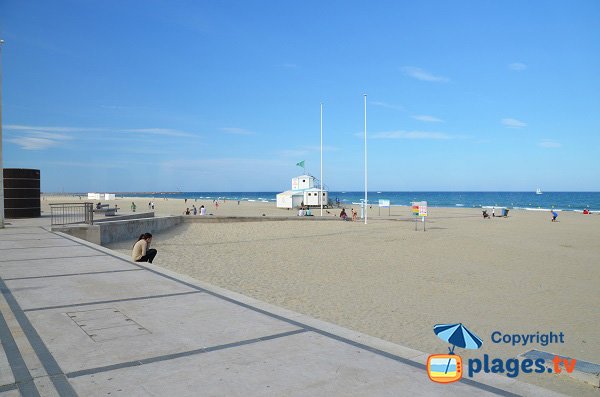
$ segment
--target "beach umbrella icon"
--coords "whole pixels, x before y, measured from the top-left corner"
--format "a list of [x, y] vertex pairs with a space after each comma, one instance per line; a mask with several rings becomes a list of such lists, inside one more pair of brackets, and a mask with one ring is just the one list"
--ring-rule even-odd
[[[433, 327], [434, 333], [441, 339], [453, 345], [452, 348], [448, 347], [449, 354], [453, 355], [456, 346], [467, 349], [478, 349], [482, 344], [482, 340], [460, 323], [458, 324], [438, 324]], [[446, 367], [445, 373], [447, 373], [451, 362], [450, 358]]]
[[470, 331], [461, 323], [457, 324], [438, 324], [433, 327], [434, 333], [441, 339], [453, 345], [452, 348], [448, 348], [450, 354], [454, 354], [454, 349], [456, 346], [467, 349], [477, 349], [481, 347], [482, 341], [479, 337]]

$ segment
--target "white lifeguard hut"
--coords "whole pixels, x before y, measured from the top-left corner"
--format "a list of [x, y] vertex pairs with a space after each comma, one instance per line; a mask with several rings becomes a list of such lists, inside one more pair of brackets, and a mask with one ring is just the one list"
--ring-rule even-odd
[[328, 193], [324, 188], [321, 196], [321, 187], [319, 181], [314, 177], [310, 175], [303, 175], [292, 178], [292, 189], [281, 193], [277, 194], [277, 208], [295, 208], [301, 206], [320, 207], [322, 202], [324, 207], [326, 207], [328, 203]]

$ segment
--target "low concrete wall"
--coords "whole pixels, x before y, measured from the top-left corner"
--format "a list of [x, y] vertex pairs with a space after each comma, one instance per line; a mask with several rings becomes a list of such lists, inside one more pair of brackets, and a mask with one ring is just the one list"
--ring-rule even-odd
[[314, 216], [310, 217], [240, 217], [236, 216], [228, 217], [206, 216], [183, 216], [156, 217], [136, 219], [126, 219], [98, 222], [93, 225], [80, 225], [58, 226], [52, 227], [52, 231], [60, 231], [96, 244], [102, 245], [120, 241], [129, 240], [134, 241], [141, 234], [146, 232], [153, 233], [163, 231], [183, 223], [228, 223], [251, 222], [280, 221], [305, 221], [309, 222], [320, 221], [341, 221], [338, 217], [329, 216], [325, 217]]
[[54, 226], [50, 229], [53, 231], [62, 232], [73, 236], [90, 242], [96, 244], [101, 245], [101, 232], [100, 225], [65, 225], [63, 226]]
[[168, 229], [181, 223], [181, 216], [175, 216], [171, 217], [165, 217], [128, 220], [105, 222], [100, 224], [100, 241], [101, 245], [125, 240], [136, 240], [140, 234], [147, 232], [154, 233]]
[[157, 217], [138, 219], [131, 219], [103, 222], [92, 225], [76, 225], [53, 227], [51, 231], [56, 231], [63, 232], [96, 244], [102, 245], [114, 242], [129, 240], [135, 241], [140, 234], [147, 232], [154, 233], [166, 230], [182, 223], [182, 216], [173, 216], [169, 217]]

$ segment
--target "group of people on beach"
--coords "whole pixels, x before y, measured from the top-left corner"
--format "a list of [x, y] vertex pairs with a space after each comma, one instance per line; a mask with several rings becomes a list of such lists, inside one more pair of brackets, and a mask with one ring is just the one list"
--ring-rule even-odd
[[342, 220], [347, 221], [349, 221], [352, 220], [354, 223], [357, 219], [357, 212], [353, 207], [351, 210], [351, 218], [348, 215], [345, 210], [345, 208], [342, 208], [342, 209], [339, 216]]
[[201, 216], [205, 216], [206, 214], [206, 209], [203, 204], [199, 209], [194, 206], [196, 205], [192, 205], [192, 209], [190, 210], [189, 206], [184, 212], [184, 215], [191, 215], [189, 214], [197, 215], [199, 210]]
[[299, 208], [298, 215], [299, 216], [313, 216], [311, 211], [310, 207], [306, 207], [302, 206]]

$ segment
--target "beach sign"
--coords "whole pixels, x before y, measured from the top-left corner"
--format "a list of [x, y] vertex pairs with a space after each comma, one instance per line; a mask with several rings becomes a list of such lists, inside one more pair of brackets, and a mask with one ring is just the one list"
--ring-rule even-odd
[[379, 202], [379, 207], [382, 208], [389, 208], [390, 206], [390, 200], [384, 200], [380, 199]]
[[388, 208], [388, 215], [391, 215], [391, 209], [390, 200], [380, 199], [379, 200], [379, 215], [381, 215], [381, 208]]
[[426, 201], [422, 201], [419, 206], [419, 216], [425, 217], [426, 215], [427, 217], [427, 203]]
[[413, 215], [420, 217], [428, 216], [427, 215], [427, 203], [426, 201], [423, 201], [419, 202], [413, 202], [412, 205], [412, 211]]
[[425, 218], [427, 215], [427, 203], [426, 201], [423, 201], [419, 202], [412, 202], [412, 206], [411, 208], [412, 212], [415, 217], [415, 230], [417, 230], [417, 221], [418, 217], [422, 217], [423, 227], [424, 232], [425, 230]]

